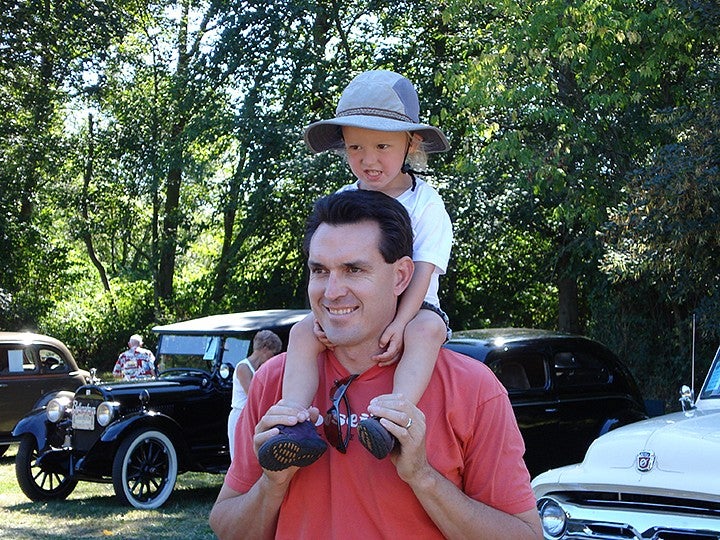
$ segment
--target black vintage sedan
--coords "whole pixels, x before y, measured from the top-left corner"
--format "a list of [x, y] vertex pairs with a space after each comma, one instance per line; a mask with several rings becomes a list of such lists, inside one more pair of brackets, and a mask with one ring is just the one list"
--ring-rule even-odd
[[35, 408], [41, 407], [61, 392], [71, 392], [90, 381], [90, 373], [79, 368], [72, 354], [62, 342], [49, 336], [27, 332], [0, 332], [0, 456], [4, 454], [10, 444], [18, 440], [12, 436], [12, 429], [21, 418]]
[[102, 383], [83, 385], [73, 394], [61, 396], [22, 419], [12, 433], [21, 440], [16, 459], [16, 476], [22, 490], [30, 500], [41, 501], [67, 498], [79, 481], [112, 482], [116, 496], [122, 503], [145, 509], [157, 508], [166, 502], [174, 488], [177, 475], [186, 471], [225, 472], [230, 463], [227, 435], [227, 421], [232, 397], [232, 373], [235, 365], [249, 354], [254, 334], [261, 329], [273, 330], [286, 342], [289, 328], [307, 314], [307, 310], [268, 310], [214, 316], [153, 328], [159, 336], [157, 355], [161, 370], [157, 378], [135, 382]]
[[512, 328], [508, 329], [488, 329], [457, 332], [445, 347], [477, 359], [488, 365], [507, 389], [526, 447], [525, 462], [532, 476], [553, 468], [581, 461], [591, 443], [599, 436], [613, 429], [648, 417], [640, 391], [628, 369], [611, 351], [601, 344], [585, 337], [541, 330]]

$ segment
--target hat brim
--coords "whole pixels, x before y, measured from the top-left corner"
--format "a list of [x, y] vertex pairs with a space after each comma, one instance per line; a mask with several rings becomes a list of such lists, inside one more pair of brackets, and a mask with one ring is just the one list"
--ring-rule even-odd
[[305, 143], [315, 153], [333, 149], [343, 149], [342, 126], [355, 127], [380, 131], [396, 132], [407, 131], [419, 134], [423, 139], [423, 149], [428, 153], [444, 152], [450, 149], [449, 142], [443, 133], [437, 128], [424, 124], [403, 121], [375, 116], [356, 115], [315, 122], [306, 127], [304, 134]]

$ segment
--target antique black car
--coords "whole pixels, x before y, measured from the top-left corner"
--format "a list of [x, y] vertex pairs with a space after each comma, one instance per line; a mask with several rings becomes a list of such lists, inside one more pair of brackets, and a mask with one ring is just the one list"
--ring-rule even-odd
[[230, 464], [226, 426], [230, 409], [233, 367], [248, 354], [254, 334], [261, 329], [272, 329], [286, 342], [289, 328], [307, 314], [306, 310], [268, 310], [207, 317], [154, 328], [159, 337], [157, 356], [161, 369], [158, 378], [136, 382], [106, 383], [82, 385], [73, 395], [62, 395], [22, 419], [12, 433], [21, 440], [16, 459], [16, 476], [22, 490], [31, 500], [40, 501], [67, 498], [79, 481], [112, 482], [116, 496], [122, 503], [145, 509], [156, 508], [165, 503], [173, 490], [178, 474], [188, 471], [224, 473]]
[[526, 447], [525, 462], [532, 476], [552, 468], [580, 461], [593, 440], [612, 429], [647, 418], [646, 408], [637, 385], [627, 368], [609, 349], [596, 341], [581, 336], [542, 330], [509, 328], [458, 331], [446, 347], [484, 362], [496, 375], [506, 388]]

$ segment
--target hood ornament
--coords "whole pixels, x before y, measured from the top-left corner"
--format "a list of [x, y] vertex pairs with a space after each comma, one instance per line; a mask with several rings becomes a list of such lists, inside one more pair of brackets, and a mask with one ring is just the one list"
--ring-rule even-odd
[[655, 461], [655, 456], [654, 452], [650, 451], [642, 451], [638, 453], [636, 461], [636, 467], [639, 472], [649, 472], [654, 467]]

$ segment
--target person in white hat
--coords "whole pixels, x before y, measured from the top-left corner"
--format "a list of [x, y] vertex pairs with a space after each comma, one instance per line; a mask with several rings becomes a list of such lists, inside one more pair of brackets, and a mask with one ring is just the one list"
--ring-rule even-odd
[[[406, 77], [390, 71], [375, 70], [365, 72], [354, 78], [344, 90], [337, 105], [335, 118], [313, 123], [305, 129], [304, 138], [308, 147], [315, 153], [331, 150], [343, 152], [357, 181], [339, 190], [355, 189], [378, 191], [395, 198], [405, 206], [411, 218], [414, 237], [413, 248], [414, 274], [411, 284], [404, 293], [394, 320], [386, 329], [379, 342], [379, 352], [374, 359], [382, 366], [399, 361], [394, 380], [393, 392], [417, 404], [424, 393], [434, 368], [439, 349], [451, 334], [447, 316], [440, 308], [438, 294], [439, 276], [446, 272], [452, 241], [452, 225], [440, 195], [418, 175], [415, 169], [426, 167], [428, 153], [448, 151], [450, 147], [445, 135], [438, 128], [419, 122], [419, 101], [416, 89]], [[309, 407], [318, 387], [317, 356], [327, 347], [332, 347], [311, 314], [291, 330], [283, 388], [283, 400], [296, 406]], [[310, 465], [325, 452], [327, 445], [307, 419], [293, 426], [277, 426], [279, 433], [259, 448], [258, 457], [261, 465], [268, 470], [282, 470], [288, 467]], [[378, 460], [386, 457], [396, 445], [397, 439], [386, 430], [380, 420], [366, 412], [344, 420], [356, 431], [361, 442]], [[328, 310], [340, 320], [356, 310], [356, 299], [347, 297]], [[348, 269], [362, 279], [362, 268]], [[323, 271], [310, 266], [311, 276]]]
[[129, 349], [120, 354], [113, 369], [113, 377], [118, 379], [131, 380], [149, 378], [156, 375], [155, 356], [150, 350], [142, 347], [143, 343], [142, 337], [138, 334], [134, 334], [129, 338], [128, 345]]

